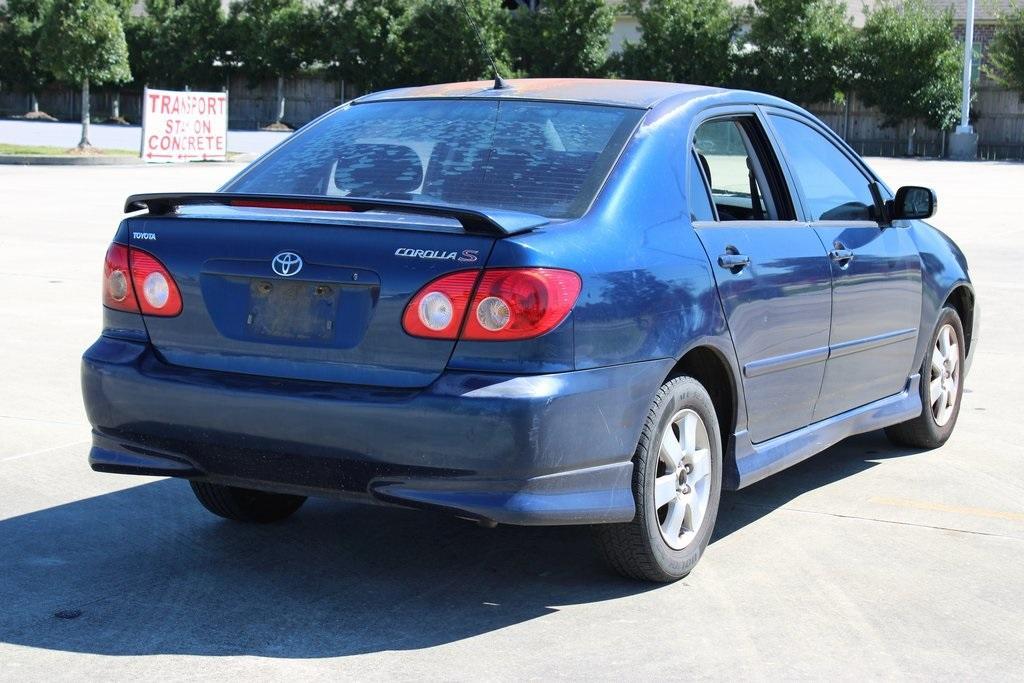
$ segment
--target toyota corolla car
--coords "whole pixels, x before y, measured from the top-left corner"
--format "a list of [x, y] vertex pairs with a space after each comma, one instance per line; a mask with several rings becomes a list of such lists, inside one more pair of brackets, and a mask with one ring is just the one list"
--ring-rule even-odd
[[979, 315], [964, 255], [949, 238], [923, 221], [937, 208], [934, 192], [921, 186], [891, 190], [843, 141], [809, 113], [785, 101], [756, 93], [664, 83], [590, 80], [517, 80], [502, 88], [474, 82], [394, 90], [360, 98], [319, 118], [246, 168], [217, 192], [130, 196], [104, 265], [102, 334], [82, 359], [83, 394], [94, 437], [89, 461], [96, 471], [181, 477], [212, 513], [241, 522], [273, 522], [294, 513], [308, 496], [333, 496], [438, 511], [490, 525], [588, 525], [613, 568], [629, 576], [652, 581], [678, 580], [694, 567], [712, 535], [722, 489], [740, 489], [860, 432], [883, 428], [896, 444], [929, 449], [946, 442], [956, 422], [965, 378], [977, 341]]

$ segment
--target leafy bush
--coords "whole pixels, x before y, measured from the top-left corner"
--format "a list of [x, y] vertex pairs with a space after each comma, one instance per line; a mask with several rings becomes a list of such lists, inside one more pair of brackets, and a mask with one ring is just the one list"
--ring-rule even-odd
[[805, 103], [843, 101], [853, 75], [851, 63], [856, 35], [851, 19], [847, 15], [846, 3], [839, 0], [756, 0], [750, 29], [740, 56], [737, 83], [746, 88], [767, 92], [789, 100]]
[[985, 71], [997, 82], [1024, 95], [1024, 5], [1001, 16], [994, 36], [989, 46], [988, 54], [989, 64]]
[[406, 84], [423, 84], [462, 81], [493, 77], [493, 70], [482, 46], [481, 41], [493, 57], [500, 74], [510, 74], [510, 58], [506, 50], [504, 24], [508, 17], [501, 0], [416, 0], [402, 28], [401, 40], [405, 47], [403, 72], [399, 80]]
[[135, 84], [161, 88], [214, 87], [221, 84], [223, 79], [221, 64], [227, 47], [224, 42], [225, 17], [219, 0], [145, 0], [145, 13], [140, 16], [129, 16], [125, 23], [125, 31]]
[[231, 5], [226, 30], [238, 70], [253, 82], [275, 77], [277, 84], [277, 103], [274, 121], [280, 125], [285, 114], [284, 80], [299, 75], [304, 66], [315, 58], [318, 48], [315, 13], [301, 0], [239, 0]]
[[576, 77], [600, 75], [604, 72], [608, 54], [608, 44], [614, 21], [614, 11], [606, 0], [548, 0], [535, 9], [523, 5], [512, 12], [507, 23], [509, 52], [512, 57], [514, 69], [520, 75], [535, 77]]
[[731, 80], [733, 72], [732, 41], [739, 28], [737, 17], [726, 0], [626, 0], [624, 8], [637, 19], [641, 34], [639, 43], [627, 42], [614, 62], [615, 70], [624, 77], [631, 78], [701, 84], [723, 85]]
[[336, 76], [354, 84], [363, 91], [373, 91], [402, 85], [406, 48], [404, 28], [409, 18], [410, 3], [406, 0], [326, 0], [321, 6], [320, 21], [323, 51], [319, 59]]
[[937, 12], [920, 0], [906, 0], [899, 2], [888, 0], [869, 13], [859, 38], [860, 45], [859, 72], [856, 88], [866, 104], [877, 107], [885, 117], [885, 124], [894, 127], [905, 121], [924, 120], [930, 127], [948, 129], [958, 119], [961, 93], [962, 47], [954, 36], [952, 12]]
[[0, 6], [0, 80], [15, 88], [31, 95], [33, 112], [39, 110], [35, 96], [52, 77], [40, 63], [37, 54], [37, 49], [44, 19], [50, 8], [50, 0], [7, 0], [5, 5]]

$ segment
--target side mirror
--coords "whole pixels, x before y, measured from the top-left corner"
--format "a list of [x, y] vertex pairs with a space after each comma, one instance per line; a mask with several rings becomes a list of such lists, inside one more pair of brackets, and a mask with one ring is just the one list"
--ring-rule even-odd
[[937, 200], [936, 193], [929, 188], [917, 186], [905, 186], [899, 188], [891, 205], [891, 218], [895, 220], [904, 219], [926, 219], [934, 215], [937, 208]]

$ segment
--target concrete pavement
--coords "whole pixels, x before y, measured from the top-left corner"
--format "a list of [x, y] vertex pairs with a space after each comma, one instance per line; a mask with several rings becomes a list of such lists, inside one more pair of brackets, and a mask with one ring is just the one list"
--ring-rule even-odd
[[1024, 314], [1021, 279], [1024, 164], [874, 160], [873, 164], [890, 183], [935, 186], [941, 203], [934, 222], [956, 239], [968, 255], [982, 308], [982, 335], [956, 432], [945, 447], [928, 453], [895, 449], [878, 433], [857, 437], [742, 492], [725, 495], [715, 539], [693, 575], [673, 585], [653, 587], [618, 579], [601, 566], [582, 528], [486, 529], [420, 512], [315, 500], [283, 524], [254, 528], [224, 522], [200, 509], [184, 482], [95, 474], [87, 466], [88, 434], [78, 388], [78, 357], [99, 331], [101, 263], [125, 196], [131, 192], [214, 189], [240, 167], [228, 164], [181, 167], [0, 168], [0, 482], [0, 680], [72, 679], [327, 678], [452, 680], [693, 678], [997, 680], [1024, 679], [1024, 439], [1019, 398], [1024, 375], [1015, 345]]

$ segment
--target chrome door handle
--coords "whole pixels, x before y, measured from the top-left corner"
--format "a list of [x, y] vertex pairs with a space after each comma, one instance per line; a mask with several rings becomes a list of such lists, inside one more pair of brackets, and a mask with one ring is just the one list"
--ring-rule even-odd
[[853, 259], [855, 254], [852, 250], [848, 249], [840, 242], [836, 242], [833, 249], [829, 253], [831, 260], [837, 263], [842, 268], [846, 268]]
[[718, 266], [729, 270], [735, 274], [739, 272], [748, 265], [750, 264], [750, 258], [746, 255], [734, 253], [726, 253], [718, 256]]

